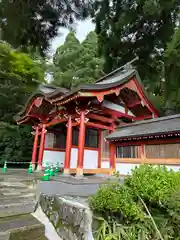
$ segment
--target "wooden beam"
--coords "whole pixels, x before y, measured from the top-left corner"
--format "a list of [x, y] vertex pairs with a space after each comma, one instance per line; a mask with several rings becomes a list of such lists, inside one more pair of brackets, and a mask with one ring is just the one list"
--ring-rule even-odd
[[103, 129], [112, 131], [115, 129], [112, 127], [108, 126], [96, 123], [88, 122], [87, 121], [86, 126], [93, 127], [99, 129]]
[[42, 122], [47, 122], [47, 121], [49, 117], [44, 117], [38, 114], [28, 114], [27, 116], [30, 118], [34, 118], [38, 119]]
[[127, 105], [128, 108], [132, 108], [136, 106], [141, 104], [141, 100], [139, 99], [135, 101], [130, 104]]
[[108, 123], [112, 123], [115, 121], [113, 119], [98, 115], [94, 114], [88, 114], [87, 117], [90, 118], [95, 119], [93, 120], [98, 120], [102, 122]]
[[136, 87], [136, 91], [139, 96], [143, 101], [146, 105], [146, 106], [152, 114], [154, 114], [155, 117], [158, 117], [159, 115], [159, 114], [152, 104], [151, 103], [147, 98], [143, 92], [143, 91], [138, 81], [137, 82], [135, 78], [131, 81], [133, 81]]
[[128, 114], [113, 110], [103, 107], [102, 106], [104, 113], [106, 113], [110, 115], [114, 118], [115, 117], [120, 117], [118, 118], [123, 117], [131, 120], [135, 120], [137, 118]]
[[74, 127], [79, 126], [81, 124], [77, 122], [73, 122], [72, 125]]
[[137, 117], [133, 120], [138, 121], [149, 119], [152, 119], [153, 118], [152, 115], [148, 115], [146, 116]]
[[46, 129], [47, 127], [61, 123], [65, 122], [68, 120], [65, 118], [61, 118], [63, 119], [54, 119], [48, 123], [45, 124]]

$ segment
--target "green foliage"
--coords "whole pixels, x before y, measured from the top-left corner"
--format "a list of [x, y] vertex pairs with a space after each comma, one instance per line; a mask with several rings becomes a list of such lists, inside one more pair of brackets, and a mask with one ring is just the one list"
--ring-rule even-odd
[[100, 188], [94, 196], [90, 198], [90, 205], [92, 209], [97, 211], [98, 212], [113, 214], [119, 214], [122, 218], [130, 220], [139, 220], [143, 219], [143, 214], [140, 207], [135, 203], [134, 198], [132, 192], [129, 188], [118, 183], [114, 183], [116, 184], [107, 184]]
[[12, 161], [14, 162], [27, 161], [29, 162], [31, 158], [32, 148], [32, 142], [31, 127], [15, 126], [14, 118], [24, 105], [27, 99], [34, 89], [37, 88], [38, 83], [44, 81], [44, 70], [31, 58], [26, 54], [13, 49], [11, 46], [4, 42], [0, 42], [0, 163], [5, 160], [9, 162]]
[[132, 176], [130, 176], [125, 180], [125, 184], [129, 186], [135, 194], [140, 196], [141, 197], [146, 201], [148, 201], [152, 203], [158, 203], [161, 205], [169, 195], [170, 194], [180, 187], [180, 172], [168, 171], [166, 167], [149, 165], [143, 165], [138, 168], [134, 169], [132, 172]]
[[179, 93], [180, 86], [179, 75], [179, 20], [179, 16], [180, 2], [177, 0], [156, 1], [152, 0], [137, 0], [133, 1], [129, 0], [125, 1], [121, 0], [117, 0], [110, 2], [107, 0], [103, 1], [95, 1], [93, 5], [92, 15], [96, 24], [96, 30], [98, 37], [99, 52], [105, 57], [104, 71], [109, 72], [114, 69], [123, 65], [138, 55], [139, 59], [135, 64], [139, 72], [144, 84], [148, 91], [152, 93], [154, 97], [158, 96], [162, 99], [163, 103], [160, 107], [163, 113], [169, 114], [170, 113], [179, 112], [180, 108]]
[[80, 44], [80, 43], [75, 36], [74, 32], [70, 32], [66, 38], [65, 43], [57, 49], [54, 58], [54, 68], [53, 73], [54, 81], [53, 83], [62, 87], [71, 88], [81, 84], [87, 83], [91, 83], [98, 79], [102, 75], [102, 71], [103, 59], [97, 56], [97, 35], [93, 32], [89, 33], [85, 40]]
[[157, 240], [179, 239], [180, 225], [180, 180], [180, 172], [168, 171], [164, 166], [153, 166], [143, 165], [132, 171], [132, 175], [125, 179], [125, 183], [123, 184], [118, 183], [114, 184], [109, 183], [109, 184], [101, 187], [94, 196], [90, 198], [90, 206], [94, 213], [101, 214], [100, 225], [97, 231], [95, 232], [96, 240], [106, 239], [131, 239], [133, 240], [138, 239]]
[[[129, 225], [121, 224], [118, 223], [114, 220], [107, 221], [104, 219], [99, 217], [97, 218], [96, 218], [100, 223], [98, 230], [93, 233], [94, 237], [95, 240], [140, 240], [144, 240], [153, 239], [151, 238], [152, 230], [152, 226], [151, 222], [148, 221], [142, 224], [137, 223]], [[155, 235], [153, 237], [154, 240], [157, 239]]]
[[31, 127], [18, 126], [3, 122], [0, 122], [0, 164], [3, 164], [4, 161], [13, 162], [25, 162], [25, 161], [29, 162], [31, 159], [32, 149], [32, 145], [33, 139], [31, 133]]
[[14, 122], [13, 118], [20, 110], [24, 104], [29, 95], [37, 87], [38, 83], [44, 81], [44, 72], [27, 54], [16, 51], [10, 46], [6, 43], [0, 41], [0, 121], [4, 121], [13, 123]]
[[15, 78], [22, 81], [22, 83], [34, 84], [34, 82], [41, 81], [45, 80], [44, 79], [44, 73], [33, 61], [27, 54], [14, 50], [11, 46], [4, 42], [0, 42], [0, 74], [3, 74], [3, 77], [11, 78]]
[[33, 0], [29, 1], [13, 0], [2, 0], [0, 3], [0, 15], [1, 35], [1, 39], [2, 39], [10, 43], [14, 48], [20, 47], [25, 50], [30, 46], [34, 49], [38, 48], [39, 52], [43, 55], [48, 48], [51, 40], [58, 35], [58, 30], [60, 26], [66, 27], [70, 28], [76, 19], [83, 19], [87, 16], [87, 12], [89, 1], [83, 2], [85, 1], [79, 0], [74, 1], [56, 0], [51, 1], [45, 0]]

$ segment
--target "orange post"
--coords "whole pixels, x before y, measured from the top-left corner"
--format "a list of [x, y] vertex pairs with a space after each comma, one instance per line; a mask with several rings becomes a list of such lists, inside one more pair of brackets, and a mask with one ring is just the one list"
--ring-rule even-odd
[[42, 166], [43, 154], [44, 150], [45, 138], [46, 129], [45, 128], [45, 124], [43, 124], [41, 135], [40, 146], [38, 160], [38, 170], [42, 170]]
[[85, 112], [83, 111], [81, 111], [80, 116], [80, 126], [79, 131], [78, 148], [78, 159], [77, 166], [76, 175], [79, 176], [83, 175], [83, 168], [84, 152], [85, 136]]
[[69, 174], [70, 168], [71, 151], [72, 145], [72, 118], [73, 117], [69, 116], [67, 125], [67, 129], [66, 144], [65, 162], [64, 165], [64, 172], [65, 174]]
[[38, 139], [39, 129], [37, 125], [36, 128], [36, 129], [34, 137], [33, 149], [32, 156], [32, 166], [33, 170], [34, 170], [36, 162], [37, 150], [38, 143]]

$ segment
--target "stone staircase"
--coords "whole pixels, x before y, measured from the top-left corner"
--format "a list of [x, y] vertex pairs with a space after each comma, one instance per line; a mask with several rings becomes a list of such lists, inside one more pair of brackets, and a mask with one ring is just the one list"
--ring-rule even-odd
[[31, 240], [29, 239], [38, 240], [48, 240], [45, 236], [45, 226], [41, 223], [34, 217], [30, 214], [35, 211], [36, 205], [36, 188], [33, 182], [33, 177], [29, 177], [17, 176], [6, 175], [3, 179], [1, 179], [2, 175], [0, 175], [0, 235], [0, 240]]

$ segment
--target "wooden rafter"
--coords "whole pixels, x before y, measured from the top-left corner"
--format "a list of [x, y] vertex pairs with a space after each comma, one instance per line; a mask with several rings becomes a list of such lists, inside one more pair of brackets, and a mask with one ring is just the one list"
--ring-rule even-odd
[[101, 108], [105, 114], [107, 114], [111, 116], [112, 118], [117, 117], [123, 117], [131, 120], [135, 120], [135, 117], [125, 113], [120, 112], [120, 111], [113, 110], [105, 107], [101, 105], [93, 105], [93, 107], [95, 106]]
[[96, 128], [101, 129], [113, 131], [115, 129], [113, 127], [105, 125], [99, 124], [100, 123], [87, 122], [86, 124], [87, 126]]
[[46, 122], [46, 127], [49, 127], [60, 123], [67, 122], [67, 118], [56, 118], [58, 119], [53, 119], [53, 120], [47, 123]]
[[110, 123], [110, 124], [114, 122], [114, 120], [113, 119], [102, 116], [101, 116], [97, 114], [96, 114], [91, 113], [87, 115], [88, 118], [100, 121], [106, 123]]

